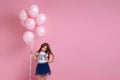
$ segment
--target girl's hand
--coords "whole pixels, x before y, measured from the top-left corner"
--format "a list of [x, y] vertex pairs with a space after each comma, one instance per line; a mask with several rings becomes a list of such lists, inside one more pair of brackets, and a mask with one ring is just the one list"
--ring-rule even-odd
[[54, 60], [54, 55], [51, 55], [49, 59], [47, 57], [46, 59], [48, 63], [52, 63]]
[[45, 60], [47, 60], [48, 63], [51, 63], [50, 58], [49, 60], [47, 56]]
[[31, 51], [31, 54], [34, 60], [37, 60], [38, 59], [38, 55], [34, 53]]
[[49, 60], [48, 63], [52, 63], [53, 61], [54, 60]]
[[30, 51], [31, 54], [34, 54], [32, 53], [34, 52]]

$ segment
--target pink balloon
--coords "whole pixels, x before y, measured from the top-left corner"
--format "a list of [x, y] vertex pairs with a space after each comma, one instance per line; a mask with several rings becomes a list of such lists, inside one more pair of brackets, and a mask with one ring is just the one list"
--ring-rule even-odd
[[35, 20], [31, 18], [28, 18], [25, 22], [25, 27], [29, 30], [34, 30], [35, 26]]
[[26, 31], [23, 35], [23, 39], [26, 44], [30, 46], [32, 46], [34, 42], [34, 34], [32, 32], [28, 31]]
[[38, 36], [39, 37], [44, 36], [46, 32], [46, 31], [45, 27], [41, 26], [40, 26], [36, 28], [36, 33]]
[[27, 13], [25, 9], [21, 10], [21, 11], [18, 15], [19, 19], [22, 20], [26, 20], [28, 17]]
[[31, 5], [28, 11], [29, 15], [32, 17], [36, 17], [38, 15], [39, 11], [39, 7], [37, 5], [33, 4], [34, 5]]
[[46, 19], [46, 15], [42, 13], [40, 13], [36, 18], [36, 23], [37, 25], [41, 25], [41, 24], [45, 23]]

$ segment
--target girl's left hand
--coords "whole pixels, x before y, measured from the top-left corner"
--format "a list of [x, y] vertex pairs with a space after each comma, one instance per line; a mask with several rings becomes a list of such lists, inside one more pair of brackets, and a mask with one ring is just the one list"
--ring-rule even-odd
[[47, 57], [46, 59], [48, 63], [52, 63], [54, 60], [54, 55], [51, 55], [49, 59]]
[[48, 63], [52, 63], [54, 61], [52, 60], [50, 61], [49, 59]]

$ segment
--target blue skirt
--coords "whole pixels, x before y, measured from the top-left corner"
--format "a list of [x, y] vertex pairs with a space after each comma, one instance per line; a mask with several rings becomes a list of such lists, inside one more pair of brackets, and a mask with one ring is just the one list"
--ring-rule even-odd
[[51, 73], [51, 71], [48, 63], [38, 63], [36, 69], [36, 75], [50, 75]]

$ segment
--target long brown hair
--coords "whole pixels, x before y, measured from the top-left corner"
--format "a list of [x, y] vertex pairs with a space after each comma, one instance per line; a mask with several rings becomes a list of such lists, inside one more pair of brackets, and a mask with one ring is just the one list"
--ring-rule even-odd
[[54, 54], [52, 52], [48, 43], [44, 42], [45, 43], [42, 43], [38, 51], [36, 52], [41, 52], [43, 47], [46, 46], [47, 46], [47, 50], [44, 52], [48, 53], [48, 60], [50, 58], [50, 54], [53, 55], [54, 58]]

